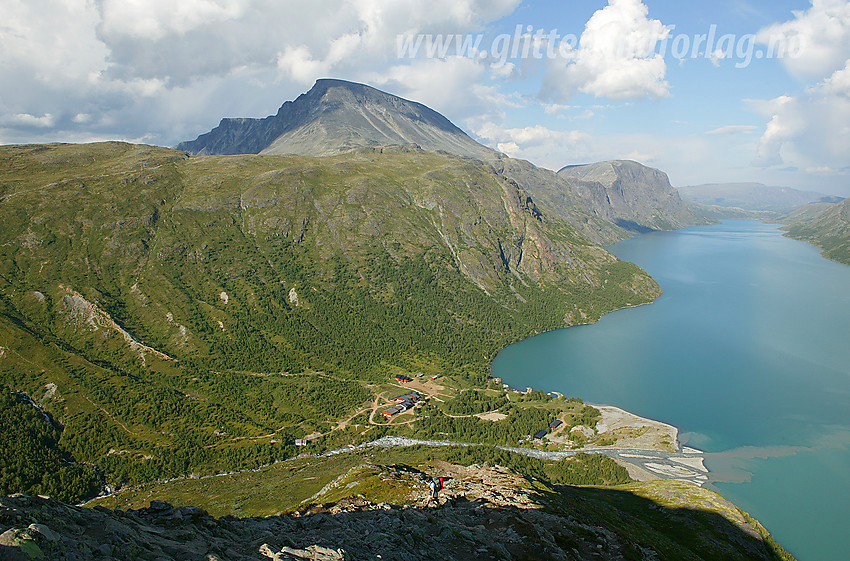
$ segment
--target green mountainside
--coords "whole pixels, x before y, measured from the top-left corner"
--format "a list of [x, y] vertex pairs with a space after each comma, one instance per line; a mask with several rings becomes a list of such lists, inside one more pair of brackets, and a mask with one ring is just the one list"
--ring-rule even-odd
[[293, 455], [293, 440], [312, 433], [333, 435], [326, 445], [357, 440], [356, 421], [344, 422], [374, 401], [394, 372], [441, 374], [458, 387], [484, 384], [494, 353], [509, 343], [546, 330], [595, 320], [609, 310], [648, 302], [660, 293], [649, 275], [584, 240], [569, 224], [538, 206], [524, 190], [480, 161], [408, 148], [365, 149], [329, 158], [259, 155], [194, 157], [168, 149], [117, 143], [0, 147], [0, 383], [41, 403], [63, 428], [57, 444], [78, 462], [95, 463], [112, 486], [178, 475], [251, 467]]
[[828, 258], [842, 263], [850, 265], [850, 199], [845, 199], [842, 203], [830, 204], [809, 205], [813, 208], [807, 208], [783, 217], [780, 221], [789, 225], [786, 229], [790, 237], [812, 243], [823, 250], [823, 255]]
[[49, 495], [64, 501], [73, 501], [82, 497], [94, 495], [101, 489], [101, 482], [93, 467], [74, 463], [67, 452], [59, 445], [60, 431], [46, 414], [35, 407], [22, 396], [3, 391], [0, 395], [0, 430], [4, 443], [4, 449], [0, 457], [0, 495], [22, 492]]
[[[572, 447], [617, 441], [594, 430], [601, 413], [575, 398], [512, 390], [488, 378], [490, 360], [507, 344], [542, 331], [594, 321], [609, 310], [651, 302], [661, 290], [645, 272], [586, 240], [597, 232], [616, 235], [618, 227], [580, 211], [572, 193], [563, 193], [558, 210], [529, 193], [513, 175], [545, 184], [547, 173], [512, 160], [507, 167], [411, 147], [362, 148], [332, 157], [281, 155], [189, 156], [181, 151], [122, 143], [0, 146], [0, 384], [3, 388], [0, 438], [11, 445], [0, 461], [0, 491], [24, 492], [76, 503], [103, 488], [119, 491], [81, 508], [17, 494], [0, 499], [0, 556], [6, 559], [254, 559], [258, 558], [511, 559], [792, 559], [756, 521], [711, 491], [673, 481], [633, 482], [625, 467], [607, 456], [578, 453], [562, 460], [544, 460], [496, 448], [517, 445], [544, 451], [559, 447], [550, 440], [527, 441], [556, 418]], [[480, 443], [474, 446], [337, 449], [391, 435]], [[380, 412], [404, 389], [428, 394], [412, 411], [385, 420]], [[423, 508], [425, 474], [448, 477], [439, 508]], [[308, 439], [310, 452], [332, 455], [298, 455], [297, 439]], [[392, 378], [416, 377], [404, 386]]]

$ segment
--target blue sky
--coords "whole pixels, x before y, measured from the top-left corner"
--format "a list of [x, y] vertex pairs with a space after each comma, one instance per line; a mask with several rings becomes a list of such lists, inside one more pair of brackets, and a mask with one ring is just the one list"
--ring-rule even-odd
[[[321, 76], [360, 81], [433, 107], [482, 142], [554, 170], [569, 164], [619, 158], [635, 159], [668, 172], [675, 186], [714, 182], [756, 181], [850, 196], [850, 0], [802, 0], [685, 2], [664, 0], [545, 0], [312, 0], [0, 0], [0, 143], [120, 139], [169, 146], [207, 131], [225, 116], [266, 116], [307, 89]], [[399, 57], [399, 40], [442, 40], [456, 36], [479, 43], [479, 52], [447, 50]], [[543, 57], [521, 56], [523, 44], [535, 45], [535, 36]], [[771, 41], [788, 49], [784, 56], [766, 56]], [[714, 28], [715, 46], [692, 48]], [[575, 38], [562, 44], [548, 41], [550, 31]], [[514, 37], [517, 26], [532, 30], [527, 39]]]

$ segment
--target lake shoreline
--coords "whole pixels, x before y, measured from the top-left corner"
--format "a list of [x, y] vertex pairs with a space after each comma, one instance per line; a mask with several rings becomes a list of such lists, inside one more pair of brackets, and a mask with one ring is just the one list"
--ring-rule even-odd
[[[763, 521], [780, 542], [802, 558], [835, 561], [845, 558], [840, 539], [846, 512], [846, 493], [850, 486], [845, 467], [850, 464], [850, 451], [843, 441], [833, 441], [824, 436], [834, 430], [849, 431], [847, 366], [850, 356], [845, 334], [850, 332], [850, 268], [823, 257], [815, 246], [784, 236], [776, 225], [753, 220], [730, 220], [716, 225], [638, 236], [609, 248], [621, 260], [637, 263], [664, 287], [665, 296], [649, 307], [614, 316], [590, 329], [559, 331], [501, 351], [492, 366], [493, 375], [516, 387], [530, 386], [584, 397], [588, 403], [611, 403], [676, 425], [684, 444], [704, 449], [711, 472], [710, 486]], [[789, 450], [803, 445], [805, 454]]]

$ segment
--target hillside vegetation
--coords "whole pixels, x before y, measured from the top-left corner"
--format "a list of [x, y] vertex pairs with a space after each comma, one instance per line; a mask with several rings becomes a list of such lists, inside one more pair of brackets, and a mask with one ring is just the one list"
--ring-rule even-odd
[[42, 403], [63, 428], [58, 444], [78, 461], [97, 464], [111, 483], [131, 483], [181, 474], [250, 467], [293, 455], [293, 439], [337, 425], [374, 400], [392, 373], [419, 371], [444, 375], [460, 387], [485, 381], [492, 356], [505, 345], [541, 331], [595, 320], [611, 309], [649, 302], [660, 290], [647, 274], [585, 241], [567, 224], [537, 205], [526, 191], [479, 161], [417, 150], [365, 149], [336, 157], [246, 156], [188, 157], [180, 151], [118, 143], [88, 145], [5, 146], [0, 153], [0, 383]]
[[48, 416], [31, 405], [21, 396], [2, 391], [0, 395], [0, 438], [4, 443], [4, 449], [0, 457], [0, 496], [22, 491], [33, 495], [46, 494], [67, 502], [98, 493], [102, 484], [93, 467], [76, 464], [59, 444], [60, 431]]
[[782, 221], [789, 225], [787, 230], [790, 237], [812, 243], [823, 250], [823, 255], [828, 258], [845, 264], [850, 265], [850, 199], [846, 199], [842, 202], [830, 205], [824, 209], [820, 207], [811, 213], [786, 217]]

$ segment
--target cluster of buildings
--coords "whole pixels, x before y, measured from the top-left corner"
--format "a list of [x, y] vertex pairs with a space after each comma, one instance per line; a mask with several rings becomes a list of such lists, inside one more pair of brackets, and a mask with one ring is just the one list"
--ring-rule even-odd
[[534, 434], [532, 438], [535, 440], [539, 440], [544, 438], [550, 431], [554, 431], [558, 429], [563, 423], [560, 419], [555, 419], [548, 425], [548, 429], [541, 430]]
[[414, 407], [415, 403], [421, 399], [421, 395], [416, 391], [411, 391], [411, 392], [397, 396], [392, 401], [397, 404], [383, 411], [382, 414], [387, 418], [391, 418], [400, 413], [402, 413]]
[[[411, 377], [405, 375], [399, 374], [395, 376], [395, 380], [401, 383], [408, 383], [412, 381]], [[443, 374], [437, 374], [430, 377], [430, 380], [435, 380], [441, 378]], [[421, 378], [425, 376], [425, 374], [421, 372], [415, 374], [415, 378]]]

